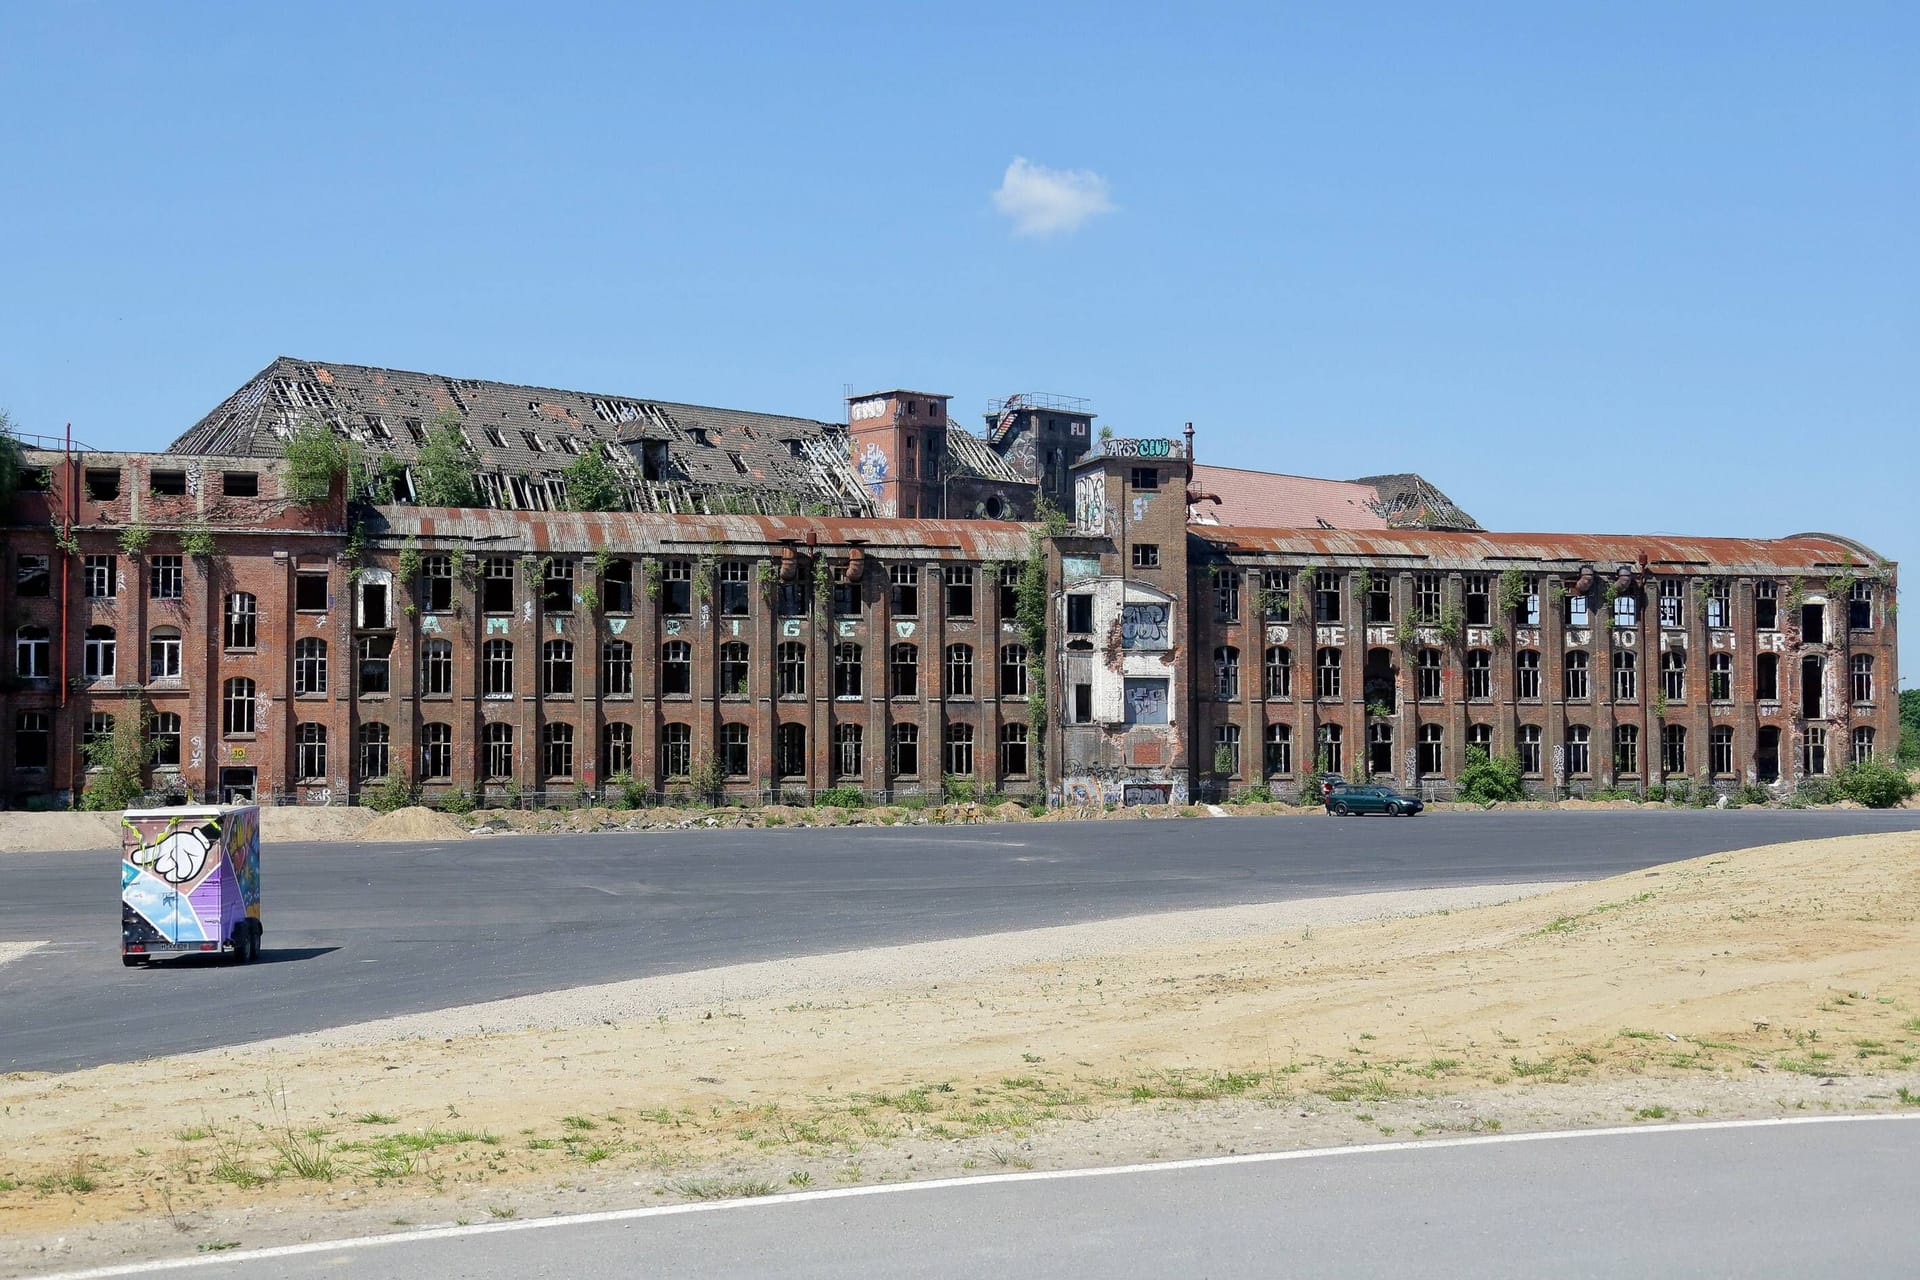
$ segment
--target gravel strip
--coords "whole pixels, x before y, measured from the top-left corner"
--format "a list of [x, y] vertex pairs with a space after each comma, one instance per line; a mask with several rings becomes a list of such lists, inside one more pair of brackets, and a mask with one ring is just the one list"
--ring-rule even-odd
[[1288, 929], [1408, 917], [1506, 902], [1568, 887], [1568, 882], [1558, 881], [1380, 892], [1127, 917], [1088, 923], [729, 966], [564, 990], [371, 1021], [259, 1042], [249, 1048], [282, 1051], [576, 1026], [653, 1017], [753, 1000], [788, 999], [924, 982], [951, 982], [1020, 966], [1267, 934]]

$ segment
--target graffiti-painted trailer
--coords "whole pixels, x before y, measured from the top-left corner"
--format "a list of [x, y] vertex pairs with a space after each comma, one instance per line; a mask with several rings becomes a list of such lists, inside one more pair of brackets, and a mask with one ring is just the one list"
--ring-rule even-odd
[[259, 809], [254, 806], [233, 807], [185, 807], [127, 811], [123, 818], [122, 901], [122, 956], [124, 965], [132, 966], [172, 954], [228, 951], [238, 963], [256, 960], [260, 950]]

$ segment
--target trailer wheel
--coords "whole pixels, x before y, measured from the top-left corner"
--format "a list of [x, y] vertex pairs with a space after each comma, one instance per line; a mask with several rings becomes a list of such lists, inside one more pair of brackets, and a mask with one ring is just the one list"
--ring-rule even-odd
[[257, 919], [252, 919], [248, 921], [250, 940], [249, 962], [258, 962], [262, 952], [263, 923]]
[[144, 967], [147, 962], [147, 957], [128, 954], [123, 953], [122, 958], [123, 967], [132, 968]]

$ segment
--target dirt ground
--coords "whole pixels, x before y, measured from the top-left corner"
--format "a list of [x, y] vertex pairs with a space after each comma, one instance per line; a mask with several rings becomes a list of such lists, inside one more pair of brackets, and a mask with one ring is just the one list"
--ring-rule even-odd
[[1920, 833], [1809, 842], [1724, 854], [1490, 905], [1348, 923], [1202, 931], [1172, 944], [1148, 931], [1083, 935], [1100, 945], [1009, 952], [1012, 962], [909, 964], [894, 955], [853, 979], [843, 957], [787, 963], [781, 988], [734, 979], [646, 1005], [625, 994], [569, 993], [543, 1022], [538, 999], [152, 1062], [0, 1081], [0, 1271], [390, 1229], [397, 1224], [544, 1214], [655, 1200], [762, 1194], [797, 1187], [1470, 1131], [1920, 1105]]

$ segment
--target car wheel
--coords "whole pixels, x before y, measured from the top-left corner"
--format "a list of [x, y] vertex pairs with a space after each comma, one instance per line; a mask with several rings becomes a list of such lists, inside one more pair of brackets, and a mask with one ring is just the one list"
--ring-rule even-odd
[[1331, 807], [1333, 815], [1342, 817], [1348, 816], [1350, 812], [1349, 807], [1344, 801], [1335, 801]]
[[1387, 816], [1399, 816], [1402, 812], [1401, 807], [1397, 802], [1389, 802], [1384, 809]]

